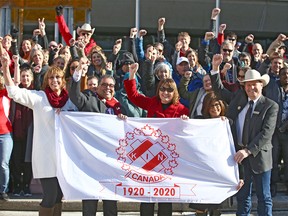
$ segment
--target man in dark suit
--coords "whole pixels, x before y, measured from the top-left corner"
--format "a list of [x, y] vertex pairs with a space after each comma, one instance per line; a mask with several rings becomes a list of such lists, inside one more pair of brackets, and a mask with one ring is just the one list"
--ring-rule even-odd
[[[244, 173], [239, 174], [244, 176], [244, 185], [237, 194], [237, 215], [249, 215], [252, 207], [251, 199], [252, 183], [255, 183], [256, 194], [258, 199], [258, 205], [257, 209], [258, 215], [272, 216], [272, 200], [270, 190], [270, 181], [272, 165], [272, 145], [271, 140], [276, 124], [278, 109], [278, 104], [262, 95], [262, 90], [269, 82], [269, 76], [265, 75], [261, 76], [259, 72], [255, 70], [248, 70], [243, 81], [244, 85], [244, 90], [238, 90], [235, 94], [231, 93], [229, 107], [227, 113], [227, 117], [234, 121], [231, 127], [236, 149], [236, 153], [234, 157], [235, 161], [243, 168]], [[213, 68], [211, 72], [211, 78], [213, 86], [221, 86], [219, 76], [219, 66], [222, 61], [223, 56], [218, 54], [213, 56]], [[220, 88], [216, 89], [222, 95], [228, 95], [228, 92]], [[214, 85], [213, 82], [219, 82]]]
[[[86, 72], [88, 67], [86, 58], [81, 58], [79, 62], [79, 67], [74, 71], [71, 87], [69, 92], [69, 96], [71, 100], [80, 111], [90, 112], [103, 113], [110, 114], [121, 115], [120, 110], [120, 105], [118, 101], [114, 97], [114, 91], [115, 81], [113, 77], [108, 75], [104, 75], [99, 81], [99, 85], [97, 88], [96, 93], [88, 89], [81, 92], [80, 91], [81, 76]], [[92, 199], [87, 200], [82, 200], [82, 216], [95, 216], [97, 211], [98, 200]], [[117, 201], [109, 200], [103, 200], [103, 209], [104, 215], [111, 216], [117, 216]]]

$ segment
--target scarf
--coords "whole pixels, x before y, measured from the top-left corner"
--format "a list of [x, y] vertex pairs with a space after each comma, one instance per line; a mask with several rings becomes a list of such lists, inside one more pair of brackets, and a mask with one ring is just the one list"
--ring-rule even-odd
[[44, 91], [45, 91], [47, 97], [50, 104], [53, 108], [62, 108], [66, 103], [69, 97], [68, 98], [68, 93], [66, 89], [62, 89], [62, 90], [59, 96], [58, 96], [56, 92], [52, 91], [53, 90], [49, 87], [46, 87]]

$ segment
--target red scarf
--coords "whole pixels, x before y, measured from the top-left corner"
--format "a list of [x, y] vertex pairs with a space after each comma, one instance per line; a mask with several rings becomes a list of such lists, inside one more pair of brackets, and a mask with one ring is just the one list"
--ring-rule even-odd
[[62, 108], [66, 103], [68, 99], [69, 98], [68, 93], [66, 89], [62, 89], [62, 90], [59, 96], [58, 96], [56, 92], [52, 91], [53, 90], [49, 87], [46, 87], [45, 90], [46, 95], [50, 104], [53, 108]]

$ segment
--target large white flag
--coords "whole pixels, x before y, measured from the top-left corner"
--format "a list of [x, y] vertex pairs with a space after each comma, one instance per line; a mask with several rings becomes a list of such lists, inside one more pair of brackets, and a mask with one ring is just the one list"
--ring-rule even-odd
[[233, 158], [235, 151], [228, 121], [224, 121], [220, 119], [204, 119], [183, 120], [179, 118], [160, 119], [156, 118], [129, 118], [125, 121], [118, 119], [115, 115], [100, 114], [84, 112], [62, 112], [56, 119], [57, 158], [59, 167], [57, 174], [65, 199], [69, 200], [82, 199], [100, 199], [130, 201], [160, 202], [218, 203], [235, 194], [239, 179], [238, 172], [238, 167]]

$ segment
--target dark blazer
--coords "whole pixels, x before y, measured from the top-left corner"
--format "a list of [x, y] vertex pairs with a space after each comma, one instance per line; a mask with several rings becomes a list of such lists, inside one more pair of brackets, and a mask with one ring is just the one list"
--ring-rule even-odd
[[[251, 151], [251, 155], [243, 161], [243, 164], [249, 163], [254, 173], [258, 174], [272, 169], [272, 137], [276, 124], [277, 116], [279, 107], [277, 103], [263, 96], [260, 96], [254, 109], [251, 121], [249, 139], [249, 144], [244, 147]], [[219, 79], [219, 74], [212, 75], [211, 78], [213, 89], [219, 93], [222, 97], [229, 105], [226, 116], [233, 120], [231, 127], [236, 149], [239, 150], [243, 148], [243, 146], [239, 146], [237, 142], [236, 124], [236, 120], [239, 114], [243, 109], [246, 105], [248, 101], [247, 95], [245, 91], [241, 89], [234, 93], [228, 91], [224, 88], [221, 88], [220, 77]]]
[[80, 92], [80, 87], [81, 81], [75, 82], [72, 77], [71, 89], [70, 87], [69, 93], [69, 97], [70, 99], [75, 105], [78, 109], [79, 111], [94, 112], [101, 113], [105, 113], [106, 109], [106, 105], [99, 99], [95, 93], [89, 90], [85, 90], [82, 92]]
[[[261, 95], [258, 100], [252, 115], [250, 125], [249, 144], [245, 147], [253, 153], [246, 159], [242, 163], [249, 162], [253, 172], [259, 174], [268, 170], [272, 169], [272, 137], [276, 124], [278, 109], [278, 104], [271, 100]], [[232, 126], [233, 136], [235, 142], [237, 139], [236, 130], [236, 126], [235, 124], [239, 114], [244, 107], [247, 103], [247, 97], [245, 92], [241, 91], [242, 94], [239, 93], [238, 96], [233, 99], [230, 104], [227, 111], [227, 117], [232, 119], [234, 123]], [[242, 148], [236, 141], [236, 151]]]

